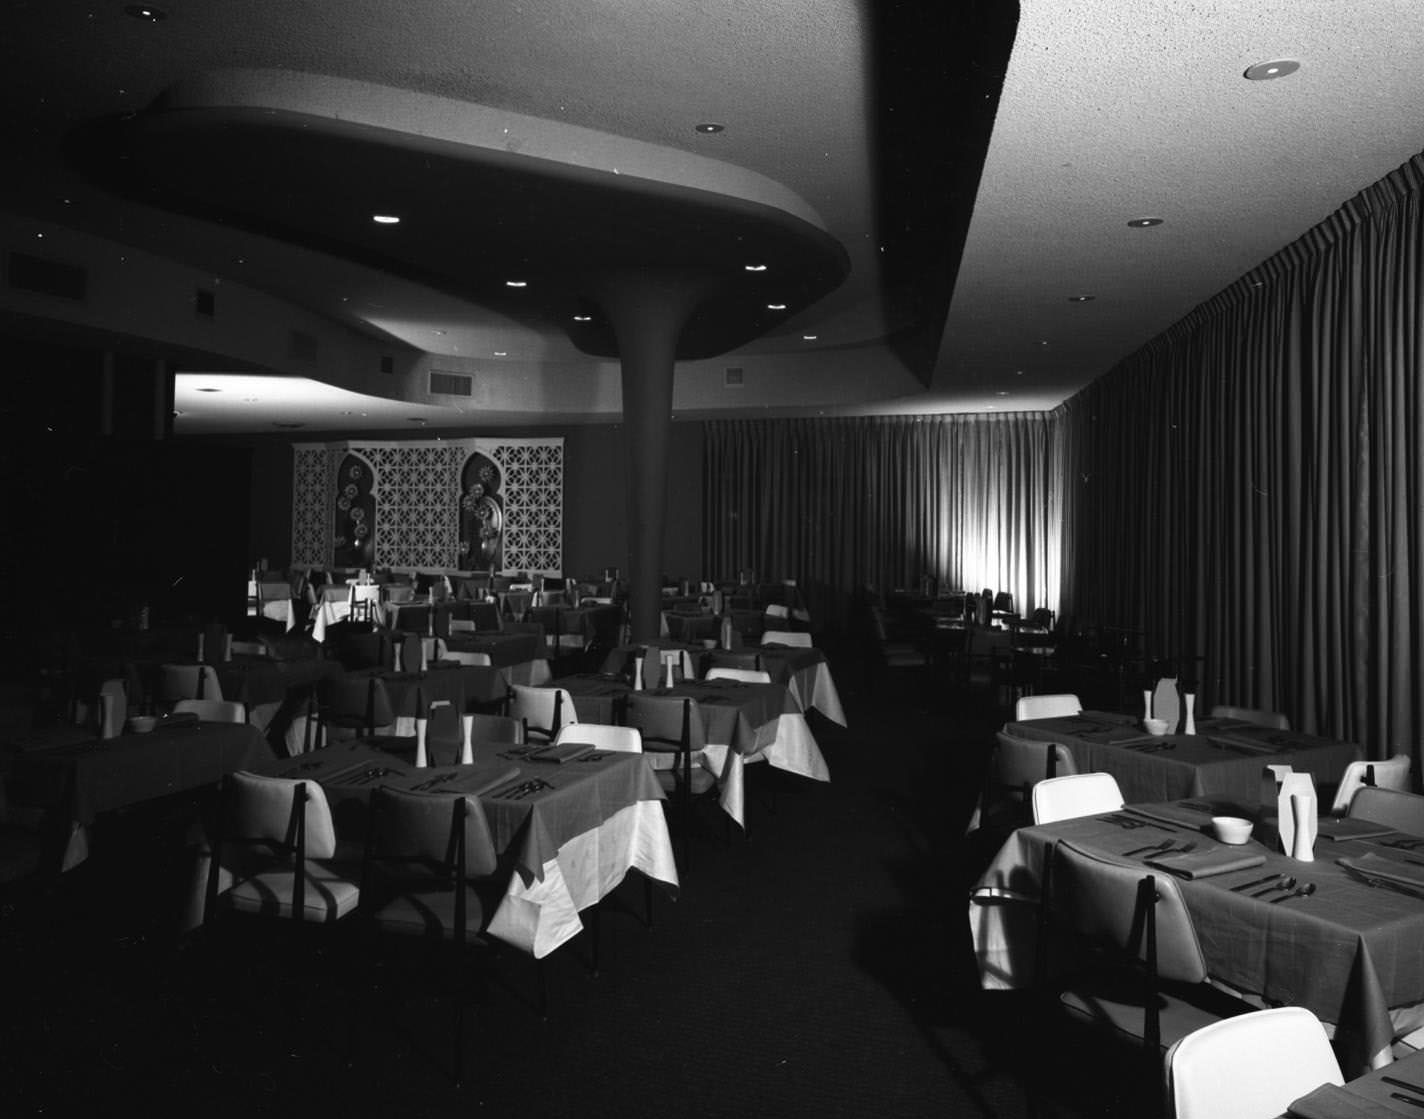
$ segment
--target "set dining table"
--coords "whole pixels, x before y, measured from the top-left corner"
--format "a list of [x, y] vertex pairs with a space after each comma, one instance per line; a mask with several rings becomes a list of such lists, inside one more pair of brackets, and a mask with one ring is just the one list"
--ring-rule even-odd
[[[1390, 1063], [1392, 1040], [1424, 1024], [1424, 841], [1363, 820], [1322, 818], [1310, 862], [1283, 855], [1269, 817], [1260, 822], [1246, 845], [1218, 844], [1208, 827], [1211, 815], [1242, 812], [1240, 803], [1198, 796], [1151, 804], [1131, 804], [1119, 811], [1015, 830], [972, 889], [968, 916], [983, 988], [1026, 987], [1036, 982], [1037, 913], [1046, 862], [1054, 845], [1063, 840], [1098, 856], [1141, 865], [1145, 873], [1176, 874], [1213, 981], [1262, 1005], [1299, 1005], [1310, 1009], [1330, 1029], [1347, 1076]], [[1178, 859], [1165, 857], [1190, 842], [1194, 850]]]

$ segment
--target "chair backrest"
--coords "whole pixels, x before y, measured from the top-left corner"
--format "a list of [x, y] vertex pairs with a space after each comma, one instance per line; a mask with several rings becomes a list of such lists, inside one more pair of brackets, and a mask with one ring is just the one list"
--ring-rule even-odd
[[1403, 791], [1408, 789], [1410, 768], [1410, 757], [1406, 754], [1398, 754], [1386, 760], [1353, 762], [1348, 765], [1339, 783], [1332, 809], [1335, 814], [1342, 814], [1347, 811], [1356, 793], [1363, 787], [1370, 786]]
[[1302, 1007], [1284, 1007], [1256, 1011], [1224, 1019], [1195, 1031], [1178, 1041], [1167, 1054], [1168, 1089], [1176, 1119], [1270, 1119], [1285, 1113], [1290, 1103], [1323, 1083], [1342, 1085], [1345, 1081], [1322, 1025], [1312, 1012]]
[[449, 875], [454, 875], [463, 847], [464, 877], [468, 879], [491, 876], [497, 870], [497, 855], [487, 819], [478, 798], [473, 796], [406, 791], [382, 786], [371, 791], [371, 820], [368, 851], [373, 858], [416, 860], [430, 864]]
[[116, 737], [123, 733], [128, 716], [128, 698], [124, 680], [120, 677], [104, 680], [99, 689], [97, 699], [97, 714], [100, 739], [106, 739]]
[[767, 684], [771, 683], [770, 673], [764, 670], [718, 666], [708, 670], [705, 677], [707, 680], [726, 679], [746, 682]]
[[495, 632], [503, 630], [503, 622], [498, 604], [490, 602], [477, 602], [470, 605], [470, 616], [475, 625], [476, 630], [482, 632]]
[[765, 606], [764, 612], [767, 617], [784, 620], [790, 618], [790, 610], [788, 606], [782, 604], [770, 603]]
[[1015, 799], [1028, 803], [1031, 790], [1039, 781], [1079, 773], [1074, 758], [1068, 746], [1058, 743], [1020, 738], [1001, 731], [996, 734], [997, 743], [993, 761], [995, 780]]
[[1079, 714], [1083, 708], [1077, 695], [1065, 694], [1048, 694], [1022, 697], [1017, 700], [1015, 706], [1015, 721], [1070, 716]]
[[222, 699], [222, 692], [216, 671], [208, 665], [162, 664], [159, 671], [159, 701], [169, 703], [186, 698]]
[[[292, 848], [299, 827], [298, 802], [304, 800], [302, 817], [306, 858], [332, 858], [336, 851], [336, 836], [328, 801], [321, 786], [314, 781], [260, 775], [246, 771], [237, 771], [230, 775], [226, 811], [227, 823], [224, 834], [234, 840], [263, 842], [286, 848]], [[299, 786], [305, 796], [299, 798]]]
[[[1156, 974], [1160, 979], [1184, 983], [1204, 983], [1209, 973], [1197, 935], [1177, 881], [1167, 874], [1154, 874], [1137, 865], [1106, 860], [1063, 841], [1054, 847], [1050, 872], [1051, 906], [1057, 919], [1078, 934], [1110, 946], [1151, 967], [1154, 953]], [[1149, 943], [1148, 934], [1155, 934], [1155, 943]]]
[[1347, 815], [1351, 818], [1357, 818], [1388, 826], [1409, 835], [1424, 837], [1424, 796], [1400, 790], [1366, 786], [1358, 789], [1350, 801]]
[[1031, 795], [1034, 823], [1041, 824], [1119, 810], [1125, 805], [1116, 779], [1107, 773], [1081, 773], [1043, 780], [1033, 786]]
[[390, 633], [383, 629], [372, 629], [348, 623], [337, 623], [341, 628], [332, 625], [327, 628], [327, 644], [331, 646], [337, 658], [347, 670], [357, 670], [367, 668], [387, 668], [391, 662], [390, 646], [392, 639]]
[[423, 671], [426, 663], [426, 655], [423, 638], [419, 635], [411, 633], [404, 636], [397, 647], [395, 668], [399, 671], [410, 673]]
[[201, 721], [242, 724], [246, 722], [246, 709], [243, 703], [236, 701], [230, 701], [203, 699], [185, 699], [177, 702], [173, 709], [175, 713], [195, 713]]
[[552, 741], [563, 726], [578, 722], [572, 695], [564, 688], [511, 685], [512, 698], [509, 712], [510, 716], [523, 721], [526, 741], [532, 733]]
[[666, 752], [670, 749], [700, 751], [706, 744], [706, 732], [700, 709], [696, 703], [688, 697], [671, 695], [657, 696], [642, 691], [629, 694], [624, 716], [624, 725], [637, 728], [640, 732], [645, 751]]
[[1290, 731], [1290, 722], [1286, 715], [1272, 711], [1227, 705], [1214, 705], [1210, 711], [1210, 718], [1232, 719], [1249, 722], [1282, 730]]
[[384, 682], [378, 675], [326, 678], [318, 684], [317, 693], [324, 721], [333, 725], [372, 732], [376, 727], [387, 726], [395, 722], [395, 718]]
[[494, 744], [521, 744], [523, 740], [523, 723], [518, 719], [506, 716], [478, 713], [467, 717], [470, 721], [470, 735], [472, 742], [482, 742]]
[[[428, 765], [451, 765], [460, 763], [464, 744], [464, 728], [458, 708], [449, 700], [435, 700], [428, 705], [423, 729], [417, 726], [418, 734], [423, 734], [425, 760]], [[418, 748], [417, 754], [418, 764], [420, 752]]]
[[809, 633], [797, 631], [773, 630], [764, 630], [761, 636], [761, 644], [766, 645], [776, 644], [793, 647], [812, 647], [812, 639]]
[[555, 740], [557, 744], [573, 742], [592, 745], [602, 750], [636, 753], [643, 753], [642, 735], [637, 728], [629, 726], [617, 726], [588, 723], [579, 723], [566, 726], [560, 730]]

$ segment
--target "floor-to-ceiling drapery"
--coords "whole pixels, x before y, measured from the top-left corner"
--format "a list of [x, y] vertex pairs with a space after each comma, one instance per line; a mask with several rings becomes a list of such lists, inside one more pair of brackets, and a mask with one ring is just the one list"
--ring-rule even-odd
[[1414, 159], [1175, 326], [1059, 409], [1054, 437], [1065, 477], [1064, 613], [1078, 623], [1122, 626], [1144, 630], [1148, 653], [1198, 653], [1208, 700], [1284, 710], [1303, 728], [1356, 739], [1374, 756], [1410, 749], [1419, 761], [1424, 653], [1424, 432], [1420, 406], [1424, 312], [1420, 304], [1424, 245], [1424, 158]]
[[750, 568], [769, 579], [794, 578], [810, 584], [847, 591], [867, 585], [880, 592], [896, 586], [917, 586], [925, 573], [954, 588], [1010, 590], [1021, 612], [1043, 605], [1056, 610], [1058, 595], [1058, 509], [1048, 451], [1050, 419], [1042, 414], [846, 418], [708, 422], [704, 463], [705, 569], [720, 577]]

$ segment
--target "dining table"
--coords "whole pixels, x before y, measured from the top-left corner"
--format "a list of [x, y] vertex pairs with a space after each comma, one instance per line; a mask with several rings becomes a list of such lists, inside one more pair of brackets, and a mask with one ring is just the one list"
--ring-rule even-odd
[[[647, 689], [647, 694], [690, 697], [697, 705], [704, 725], [706, 742], [700, 764], [717, 778], [719, 805], [740, 827], [746, 828], [744, 769], [749, 760], [762, 760], [779, 769], [822, 782], [830, 781], [829, 768], [800, 707], [785, 685], [748, 683], [734, 680], [684, 680], [669, 688]], [[566, 689], [573, 700], [579, 721], [615, 725], [622, 707], [634, 687], [622, 673], [579, 673], [554, 679], [551, 686]]]
[[217, 784], [224, 774], [268, 762], [275, 756], [259, 729], [247, 724], [205, 722], [189, 715], [159, 719], [152, 731], [98, 739], [90, 728], [64, 724], [7, 734], [0, 745], [6, 755], [6, 796], [12, 803], [44, 813], [43, 829], [50, 841], [46, 856], [58, 870], [68, 870], [87, 859], [90, 828], [105, 814], [175, 794]]
[[[1011, 835], [972, 888], [968, 917], [982, 984], [986, 990], [1033, 986], [1035, 981], [1040, 892], [1049, 852], [1062, 840], [1102, 857], [1143, 867], [1144, 872], [1184, 876], [1180, 886], [1213, 982], [1257, 1005], [1301, 1005], [1326, 1022], [1347, 1075], [1390, 1063], [1392, 1040], [1424, 1025], [1424, 840], [1363, 820], [1323, 817], [1310, 861], [1287, 857], [1268, 818], [1257, 821], [1252, 837], [1240, 846], [1217, 842], [1210, 827], [1211, 816], [1247, 812], [1240, 804], [1209, 797], [1190, 797], [1020, 829]], [[1188, 843], [1193, 849], [1177, 859], [1169, 858]]]
[[1424, 1052], [1416, 1051], [1381, 1069], [1372, 1070], [1341, 1085], [1324, 1084], [1290, 1103], [1286, 1115], [1302, 1119], [1397, 1119], [1401, 1116], [1417, 1118], [1424, 1112]]
[[224, 699], [242, 702], [246, 708], [246, 721], [261, 731], [276, 750], [289, 755], [301, 752], [305, 735], [305, 712], [310, 698], [321, 681], [340, 676], [344, 671], [339, 661], [317, 656], [300, 656], [288, 659], [234, 653], [230, 658], [213, 665]]
[[1107, 772], [1116, 779], [1127, 803], [1161, 801], [1179, 797], [1212, 796], [1254, 804], [1260, 793], [1262, 769], [1267, 765], [1290, 765], [1294, 771], [1312, 773], [1318, 788], [1337, 785], [1348, 764], [1362, 756], [1358, 745], [1297, 731], [1284, 730], [1236, 720], [1206, 718], [1196, 722], [1196, 733], [1153, 736], [1142, 729], [1134, 715], [1088, 710], [1072, 716], [1016, 721], [1005, 724], [1004, 733], [1020, 738], [1058, 742], [1068, 747], [1080, 772]]
[[[580, 913], [613, 891], [633, 868], [674, 892], [680, 884], [663, 808], [664, 792], [643, 755], [594, 750], [564, 762], [540, 759], [536, 747], [475, 743], [473, 764], [417, 767], [361, 739], [339, 742], [299, 758], [267, 760], [256, 772], [317, 781], [330, 802], [339, 841], [356, 848], [364, 837], [371, 791], [380, 785], [412, 792], [478, 795], [509, 881], [488, 927], [489, 934], [538, 958], [546, 956], [583, 930]], [[187, 910], [189, 927], [201, 921], [201, 889], [207, 870], [205, 855], [195, 864]]]
[[737, 650], [710, 650], [704, 656], [704, 670], [716, 667], [760, 667], [769, 673], [773, 683], [784, 683], [804, 711], [814, 710], [842, 727], [848, 724], [828, 660], [823, 650], [812, 647], [796, 647], [772, 644]]
[[317, 602], [312, 609], [312, 638], [320, 644], [324, 641], [327, 627], [348, 619], [352, 613], [352, 601], [359, 603], [368, 616], [368, 620], [378, 624], [384, 624], [386, 608], [380, 597], [381, 587], [375, 583], [370, 585], [327, 586], [322, 588]]
[[509, 683], [499, 667], [491, 665], [437, 664], [423, 671], [403, 671], [375, 668], [356, 669], [346, 672], [346, 679], [378, 678], [383, 682], [395, 719], [394, 734], [407, 737], [416, 734], [416, 719], [424, 716], [433, 701], [450, 701], [461, 714], [490, 710], [506, 698]]

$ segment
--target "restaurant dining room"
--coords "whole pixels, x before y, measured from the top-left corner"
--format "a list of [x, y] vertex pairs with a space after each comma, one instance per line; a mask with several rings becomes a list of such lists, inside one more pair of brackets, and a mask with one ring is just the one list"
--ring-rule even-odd
[[1413, 2], [1002, 0], [793, 0], [372, 3], [22, 0], [7, 14], [0, 189], [0, 396], [7, 597], [0, 666], [0, 1113], [77, 1116], [116, 1106], [207, 1115], [860, 1116], [1080, 1119], [1362, 1119], [1424, 1109], [1424, 394], [1424, 19]]

